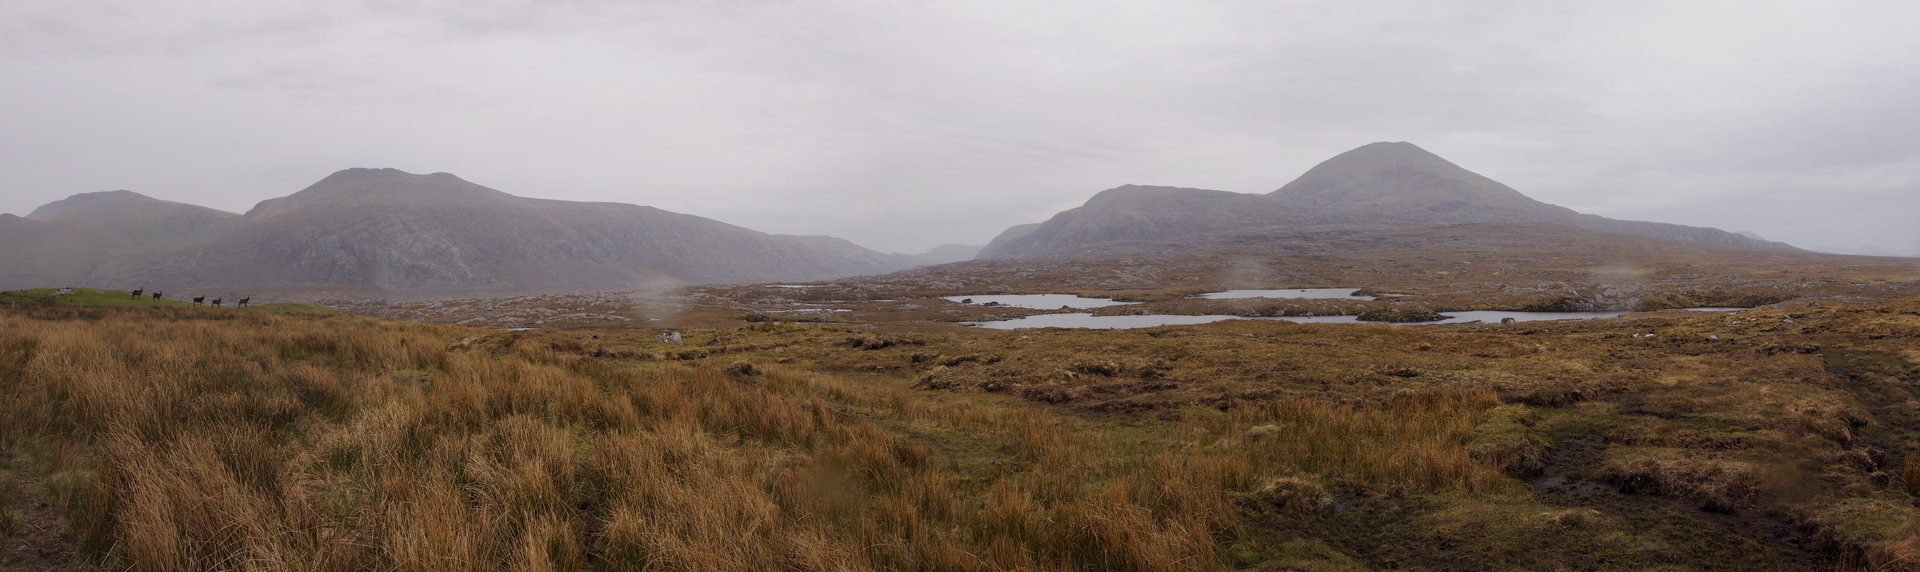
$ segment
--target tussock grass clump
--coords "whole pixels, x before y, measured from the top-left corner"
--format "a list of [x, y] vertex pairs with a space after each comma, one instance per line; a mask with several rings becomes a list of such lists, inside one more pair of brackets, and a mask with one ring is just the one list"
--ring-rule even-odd
[[1750, 507], [1766, 482], [1751, 463], [1684, 456], [1673, 450], [1642, 448], [1623, 448], [1611, 453], [1601, 469], [1603, 478], [1616, 483], [1624, 490], [1632, 492], [1649, 492], [1690, 499], [1697, 502], [1706, 510], [1725, 512]]
[[1475, 458], [1464, 444], [1498, 400], [1491, 391], [1445, 388], [1405, 394], [1378, 406], [1341, 405], [1303, 399], [1268, 402], [1233, 409], [1228, 421], [1242, 432], [1256, 426], [1273, 426], [1283, 438], [1259, 439], [1247, 445], [1257, 459], [1276, 459], [1290, 472], [1322, 475], [1372, 485], [1432, 492], [1489, 492], [1516, 485], [1502, 474], [1499, 462]]
[[0, 538], [10, 537], [19, 532], [22, 522], [22, 515], [15, 505], [20, 495], [14, 480], [11, 468], [3, 464], [11, 459], [0, 459]]
[[1920, 497], [1920, 461], [1912, 457], [1906, 457], [1900, 475], [1900, 483], [1902, 487], [1908, 494]]
[[1468, 452], [1475, 457], [1495, 464], [1510, 474], [1521, 477], [1535, 476], [1546, 468], [1547, 446], [1534, 430], [1538, 420], [1538, 414], [1523, 405], [1505, 405], [1489, 410], [1485, 420], [1474, 429], [1469, 437]]

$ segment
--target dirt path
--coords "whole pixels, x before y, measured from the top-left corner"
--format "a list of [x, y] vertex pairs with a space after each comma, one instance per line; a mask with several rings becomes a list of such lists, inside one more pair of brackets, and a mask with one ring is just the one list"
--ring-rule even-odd
[[40, 480], [23, 460], [14, 458], [9, 452], [0, 451], [0, 463], [5, 463], [10, 469], [13, 482], [0, 484], [11, 487], [10, 494], [0, 494], [8, 503], [7, 509], [14, 520], [3, 530], [5, 542], [4, 553], [0, 555], [0, 570], [15, 571], [47, 571], [68, 569], [74, 560], [75, 540], [53, 511], [50, 500], [44, 493]]

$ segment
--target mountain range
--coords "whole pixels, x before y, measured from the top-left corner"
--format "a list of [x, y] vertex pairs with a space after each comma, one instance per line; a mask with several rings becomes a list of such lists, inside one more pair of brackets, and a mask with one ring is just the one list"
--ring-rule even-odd
[[799, 281], [888, 272], [953, 256], [951, 249], [915, 256], [880, 253], [834, 237], [772, 235], [695, 216], [628, 204], [576, 202], [522, 198], [444, 174], [417, 175], [391, 169], [349, 169], [335, 173], [292, 195], [265, 201], [241, 215], [119, 191], [79, 195], [41, 207], [27, 217], [0, 218], [0, 238], [15, 246], [0, 256], [0, 288], [75, 284], [156, 290], [240, 286], [338, 291], [515, 293], [636, 289], [688, 283]]
[[1294, 230], [1381, 229], [1469, 223], [1554, 224], [1589, 230], [1759, 249], [1798, 250], [1791, 246], [1716, 229], [1605, 218], [1534, 200], [1503, 184], [1453, 164], [1409, 142], [1371, 143], [1328, 159], [1277, 190], [1261, 195], [1186, 188], [1128, 185], [1100, 192], [1081, 207], [1062, 212], [1043, 223], [1015, 226], [1000, 234], [982, 250], [981, 258], [1026, 258], [1073, 253], [1094, 246], [1129, 241], [1198, 244], [1217, 240], [1224, 233], [1252, 228], [1283, 226]]
[[1136, 245], [1160, 251], [1213, 244], [1361, 233], [1472, 224], [1557, 225], [1592, 233], [1627, 235], [1748, 249], [1799, 251], [1790, 245], [1715, 229], [1604, 218], [1537, 201], [1505, 185], [1455, 165], [1408, 142], [1372, 143], [1330, 158], [1270, 194], [1249, 194], [1175, 187], [1127, 185], [1099, 192], [1084, 204], [1039, 223], [1010, 227], [984, 247], [949, 245], [918, 255], [880, 253], [834, 237], [767, 234], [714, 220], [630, 204], [559, 201], [515, 196], [444, 173], [418, 175], [391, 169], [346, 169], [291, 195], [263, 201], [244, 214], [155, 199], [127, 191], [85, 193], [42, 206], [25, 217], [0, 216], [0, 289], [62, 285], [166, 290], [219, 288], [419, 296], [634, 290], [685, 284], [807, 281], [883, 273], [962, 260], [1116, 255]]

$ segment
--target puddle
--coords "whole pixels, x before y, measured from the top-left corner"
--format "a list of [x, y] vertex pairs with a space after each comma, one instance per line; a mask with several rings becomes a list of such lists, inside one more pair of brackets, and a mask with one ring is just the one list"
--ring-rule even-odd
[[1359, 290], [1355, 288], [1319, 288], [1317, 289], [1265, 289], [1231, 290], [1202, 294], [1197, 297], [1205, 299], [1235, 299], [1254, 298], [1364, 300], [1368, 301], [1375, 300], [1375, 297], [1353, 295]]
[[1036, 309], [1057, 309], [1063, 307], [1086, 309], [1129, 304], [1131, 302], [1120, 302], [1109, 299], [1097, 298], [1087, 298], [1069, 294], [1029, 294], [1025, 295], [993, 295], [947, 296], [942, 298], [947, 300], [978, 305], [992, 305]]
[[1015, 329], [1057, 327], [1062, 328], [1108, 329], [1127, 329], [1153, 327], [1167, 325], [1193, 325], [1233, 319], [1248, 319], [1240, 316], [1220, 315], [1153, 315], [1099, 316], [1083, 313], [1067, 314], [1044, 314], [1003, 321], [973, 322], [969, 324], [986, 328], [1009, 330]]
[[[1045, 314], [1008, 320], [968, 323], [983, 328], [1009, 330], [1014, 329], [1051, 327], [1097, 329], [1126, 329], [1152, 327], [1167, 325], [1194, 325], [1234, 319], [1255, 319], [1278, 320], [1300, 323], [1383, 323], [1359, 321], [1356, 316], [1317, 316], [1253, 317], [1222, 315], [1153, 315], [1097, 316], [1085, 313]], [[1499, 323], [1506, 318], [1513, 318], [1516, 322], [1579, 319], [1593, 319], [1617, 317], [1628, 312], [1613, 311], [1601, 312], [1524, 312], [1502, 311], [1463, 311], [1442, 313], [1452, 317], [1442, 321], [1398, 323], [1392, 325], [1454, 324], [1474, 322]]]
[[1686, 311], [1713, 312], [1732, 312], [1750, 309], [1749, 308], [1735, 307], [1694, 307], [1692, 308], [1679, 308], [1679, 310]]
[[1499, 323], [1508, 318], [1512, 318], [1517, 322], [1577, 319], [1596, 319], [1616, 317], [1630, 312], [1622, 311], [1569, 312], [1527, 312], [1505, 311], [1462, 311], [1458, 312], [1441, 312], [1453, 318], [1435, 322], [1421, 322], [1425, 324], [1445, 324], [1475, 322]]

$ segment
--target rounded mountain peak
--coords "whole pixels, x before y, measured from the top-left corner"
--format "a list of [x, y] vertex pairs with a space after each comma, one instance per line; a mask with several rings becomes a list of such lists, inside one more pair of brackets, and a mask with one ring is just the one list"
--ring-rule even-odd
[[247, 213], [252, 218], [294, 209], [385, 205], [432, 206], [456, 206], [482, 204], [516, 200], [512, 195], [466, 181], [450, 173], [416, 174], [392, 168], [350, 168], [335, 172], [304, 189], [291, 195], [262, 202]]
[[1467, 176], [1485, 179], [1414, 144], [1407, 142], [1375, 142], [1345, 152], [1323, 161], [1302, 175], [1295, 183], [1305, 180], [1372, 175], [1387, 171], [1422, 172], [1451, 177]]
[[339, 170], [318, 181], [315, 186], [331, 182], [337, 184], [365, 181], [403, 181], [419, 179], [434, 179], [467, 182], [452, 174], [444, 172], [437, 172], [425, 175], [414, 174], [395, 168], [365, 168], [357, 167]]
[[126, 190], [115, 190], [74, 194], [64, 199], [42, 205], [29, 214], [26, 218], [43, 220], [60, 217], [99, 207], [106, 204], [118, 203], [159, 202], [142, 194]]
[[1087, 205], [1107, 204], [1117, 202], [1185, 195], [1199, 190], [1187, 188], [1164, 186], [1128, 184], [1105, 190], [1097, 193], [1087, 201]]
[[180, 212], [194, 212], [216, 217], [234, 215], [215, 209], [157, 199], [136, 192], [125, 190], [78, 193], [65, 199], [46, 204], [34, 210], [26, 218], [38, 220], [85, 220], [97, 222], [146, 218]]
[[1534, 200], [1505, 185], [1461, 167], [1408, 142], [1376, 142], [1345, 152], [1322, 162], [1268, 196], [1282, 203], [1375, 215], [1457, 222], [1538, 220], [1573, 215], [1571, 211]]

